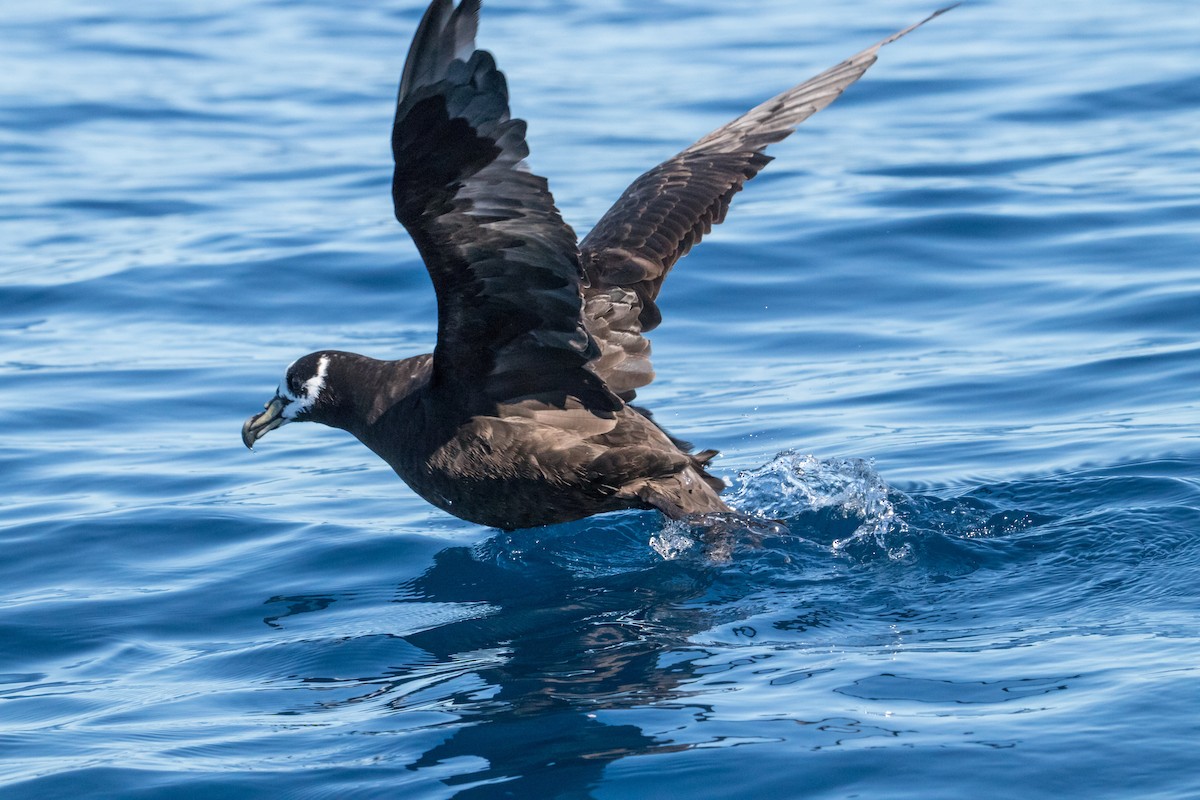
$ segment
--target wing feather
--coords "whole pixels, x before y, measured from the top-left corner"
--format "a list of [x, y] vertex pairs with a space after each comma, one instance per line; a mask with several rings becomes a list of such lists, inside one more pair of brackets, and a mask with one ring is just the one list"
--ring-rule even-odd
[[636, 179], [579, 245], [587, 282], [585, 289], [585, 321], [602, 350], [594, 368], [627, 403], [638, 388], [653, 380], [649, 344], [643, 335], [657, 326], [662, 318], [654, 301], [671, 266], [725, 218], [733, 196], [771, 160], [762, 150], [790, 135], [800, 123], [835, 100], [875, 62], [880, 49], [955, 6], [947, 7], [879, 42], [809, 80], [774, 97], [714, 131]]
[[438, 340], [434, 355], [433, 383], [473, 412], [485, 412], [499, 404], [523, 403], [546, 409], [581, 407], [607, 417], [622, 404], [587, 365], [600, 352], [582, 322], [582, 275], [575, 234], [559, 214], [545, 179], [530, 172], [524, 160], [528, 155], [524, 121], [511, 118], [506, 81], [489, 53], [474, 48], [480, 0], [433, 0], [419, 26], [401, 78], [392, 138], [395, 167], [392, 186], [396, 217], [410, 233], [429, 271], [438, 300]]

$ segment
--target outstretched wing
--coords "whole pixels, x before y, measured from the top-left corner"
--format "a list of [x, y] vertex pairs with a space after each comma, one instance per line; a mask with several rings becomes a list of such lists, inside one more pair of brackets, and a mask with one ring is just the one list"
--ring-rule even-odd
[[724, 218], [733, 196], [771, 160], [762, 150], [791, 134], [800, 123], [835, 100], [875, 62], [879, 49], [955, 6], [950, 6], [866, 49], [821, 74], [757, 106], [636, 179], [581, 243], [580, 249], [588, 284], [585, 288], [585, 319], [603, 353], [593, 367], [626, 402], [632, 399], [636, 389], [653, 380], [649, 343], [642, 334], [656, 327], [662, 319], [654, 301], [666, 275], [677, 260]]
[[579, 409], [608, 415], [622, 404], [586, 366], [599, 352], [581, 320], [581, 271], [575, 234], [560, 216], [544, 179], [528, 171], [524, 121], [510, 118], [506, 81], [489, 53], [474, 49], [480, 0], [433, 0], [419, 25], [401, 78], [392, 142], [395, 164], [393, 191], [396, 217], [410, 233], [431, 275], [438, 302], [438, 339], [434, 355], [434, 383], [473, 410], [501, 403]]

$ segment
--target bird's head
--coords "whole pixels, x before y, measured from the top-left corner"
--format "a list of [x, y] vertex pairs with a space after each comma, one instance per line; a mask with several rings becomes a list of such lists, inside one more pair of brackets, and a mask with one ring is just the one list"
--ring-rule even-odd
[[337, 395], [329, 386], [330, 367], [337, 361], [339, 354], [328, 351], [319, 351], [302, 357], [289, 365], [273, 398], [265, 404], [264, 411], [247, 419], [242, 428], [242, 440], [249, 449], [271, 430], [293, 421], [312, 421], [328, 423], [337, 407]]

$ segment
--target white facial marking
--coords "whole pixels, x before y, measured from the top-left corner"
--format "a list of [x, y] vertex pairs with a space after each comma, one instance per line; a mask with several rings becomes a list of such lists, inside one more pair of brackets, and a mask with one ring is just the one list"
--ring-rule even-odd
[[289, 401], [283, 410], [282, 415], [285, 419], [291, 420], [301, 413], [308, 411], [315, 403], [324, 387], [329, 361], [328, 356], [321, 356], [318, 362], [318, 368], [316, 374], [309, 378], [302, 386], [302, 392], [300, 396], [293, 395], [289, 389], [286, 377], [280, 387], [279, 393]]
[[277, 390], [278, 395], [285, 398], [291, 402], [298, 399], [290, 390], [289, 384], [287, 377], [295, 365], [296, 361], [294, 361], [285, 368], [284, 375]]

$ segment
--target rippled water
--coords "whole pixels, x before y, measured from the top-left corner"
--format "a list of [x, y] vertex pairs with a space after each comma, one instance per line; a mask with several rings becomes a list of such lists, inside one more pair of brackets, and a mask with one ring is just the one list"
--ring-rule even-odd
[[[410, 242], [390, 217], [388, 129], [392, 94], [421, 3], [226, 2], [142, 4], [50, 0], [7, 9], [0, 25], [0, 347], [0, 792], [5, 798], [404, 797], [1200, 797], [1193, 747], [1200, 736], [1200, 403], [1200, 200], [1198, 16], [1177, 2], [970, 2], [888, 49], [864, 80], [771, 152], [779, 159], [737, 198], [728, 222], [680, 265], [663, 292], [664, 325], [654, 335], [659, 380], [641, 395], [675, 433], [726, 453], [716, 464], [744, 518], [687, 526], [637, 512], [504, 535], [428, 508], [356, 441], [313, 425], [286, 428], [248, 454], [237, 434], [295, 356], [325, 346], [390, 357], [428, 350], [435, 329], [433, 296]], [[567, 218], [583, 232], [636, 174], [749, 106], [930, 12], [928, 4], [869, 0], [850, 9], [767, 4], [496, 1], [486, 6], [480, 39], [508, 72], [516, 112], [529, 120], [534, 168], [547, 175]]]

